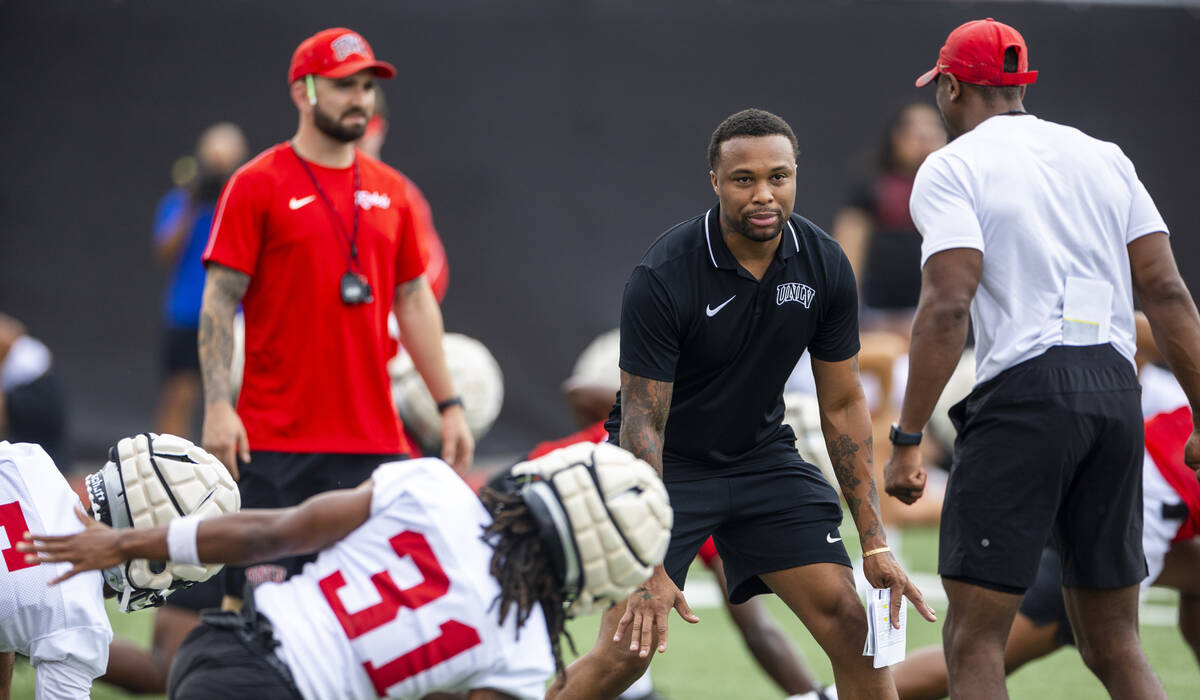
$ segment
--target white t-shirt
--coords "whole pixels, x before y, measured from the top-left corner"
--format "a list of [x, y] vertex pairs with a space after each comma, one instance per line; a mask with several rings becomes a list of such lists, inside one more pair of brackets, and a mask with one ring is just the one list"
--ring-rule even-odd
[[0, 553], [4, 562], [0, 566], [0, 651], [16, 651], [27, 656], [37, 669], [37, 698], [88, 698], [91, 680], [105, 673], [112, 633], [103, 602], [101, 573], [96, 571], [79, 574], [56, 586], [49, 586], [47, 582], [70, 569], [67, 563], [34, 565], [24, 564], [24, 555], [14, 548], [26, 529], [40, 534], [73, 534], [83, 529], [74, 512], [80, 501], [41, 446], [27, 443], [12, 443], [0, 441]]
[[518, 634], [514, 610], [500, 627], [494, 602], [500, 587], [489, 572], [493, 549], [479, 538], [492, 519], [478, 498], [454, 471], [441, 460], [429, 458], [381, 465], [373, 474], [371, 517], [285, 583], [265, 583], [255, 590], [255, 604], [271, 621], [280, 644], [276, 653], [287, 663], [303, 696], [309, 700], [375, 697], [417, 699], [435, 691], [464, 692], [474, 688], [493, 688], [520, 698], [541, 698], [555, 667], [542, 610], [537, 605]]
[[[1168, 230], [1130, 161], [1115, 144], [1099, 141], [1076, 129], [1025, 115], [1001, 115], [992, 117], [928, 157], [918, 171], [909, 207], [922, 239], [922, 266], [935, 253], [958, 247], [983, 251], [982, 277], [971, 308], [977, 351], [976, 381], [981, 382], [1022, 361], [1041, 355], [1050, 347], [1067, 344], [1080, 345], [1109, 342], [1132, 363], [1135, 350], [1131, 279], [1126, 245], [1140, 236]], [[1099, 305], [1103, 292], [1107, 287], [1112, 302]], [[1092, 334], [1088, 340], [1074, 335], [1082, 327]], [[1066, 312], [1063, 302], [1072, 299]]]

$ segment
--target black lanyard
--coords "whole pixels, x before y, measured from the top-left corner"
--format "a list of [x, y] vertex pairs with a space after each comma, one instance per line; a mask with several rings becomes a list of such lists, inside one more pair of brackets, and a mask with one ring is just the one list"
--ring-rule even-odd
[[353, 234], [347, 234], [343, 222], [333, 204], [324, 191], [308, 164], [292, 146], [291, 149], [296, 156], [302, 167], [308, 176], [327, 210], [336, 227], [336, 232], [346, 239], [349, 247], [348, 264], [351, 270], [360, 271], [357, 241], [359, 230], [359, 208], [356, 201], [357, 193], [360, 189], [360, 172], [356, 156], [353, 165], [354, 188], [352, 194], [353, 224]]

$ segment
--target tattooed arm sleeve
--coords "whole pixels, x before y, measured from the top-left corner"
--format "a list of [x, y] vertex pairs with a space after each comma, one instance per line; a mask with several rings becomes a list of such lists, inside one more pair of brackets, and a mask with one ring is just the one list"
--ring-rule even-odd
[[838, 362], [824, 362], [814, 358], [812, 362], [820, 409], [822, 429], [834, 471], [842, 490], [848, 509], [856, 524], [864, 551], [886, 545], [882, 526], [878, 494], [874, 476], [873, 443], [870, 418], [865, 397], [859, 379], [857, 356]]
[[663, 474], [662, 457], [664, 434], [673, 391], [673, 383], [653, 380], [621, 371], [621, 421], [619, 439], [620, 446], [651, 465], [661, 478]]
[[208, 266], [202, 301], [198, 338], [198, 346], [205, 402], [232, 401], [232, 390], [230, 382], [230, 371], [233, 353], [233, 336], [234, 316], [250, 282], [250, 276], [239, 271], [211, 262]]

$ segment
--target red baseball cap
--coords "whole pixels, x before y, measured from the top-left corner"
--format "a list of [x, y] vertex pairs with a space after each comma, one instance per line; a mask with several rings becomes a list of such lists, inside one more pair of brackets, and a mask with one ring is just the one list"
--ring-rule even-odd
[[[990, 18], [964, 23], [951, 32], [939, 53], [937, 64], [916, 80], [916, 87], [924, 87], [942, 73], [952, 74], [961, 81], [972, 84], [994, 86], [1012, 86], [1036, 83], [1037, 71], [1028, 71], [1027, 47], [1021, 34], [1015, 28]], [[1003, 67], [1005, 51], [1013, 46], [1017, 53], [1017, 73], [1005, 73]]]
[[293, 82], [311, 74], [331, 78], [342, 78], [369, 68], [374, 70], [377, 77], [389, 79], [396, 75], [395, 67], [386, 62], [376, 60], [370, 45], [358, 33], [346, 28], [338, 27], [324, 30], [304, 40], [294, 52], [289, 70], [288, 83]]

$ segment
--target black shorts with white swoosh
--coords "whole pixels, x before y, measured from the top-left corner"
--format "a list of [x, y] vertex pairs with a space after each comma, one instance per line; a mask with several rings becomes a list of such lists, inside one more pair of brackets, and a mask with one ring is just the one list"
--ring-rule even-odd
[[[670, 544], [664, 563], [667, 573], [679, 587], [683, 589], [689, 565], [708, 536], [712, 535], [723, 562], [731, 602], [740, 603], [755, 595], [770, 592], [758, 575], [816, 563], [836, 563], [850, 567], [850, 560], [838, 530], [842, 520], [842, 513], [832, 489], [814, 465], [804, 463], [764, 472], [742, 473], [666, 484], [674, 511], [674, 522]], [[831, 499], [813, 499], [812, 493], [823, 488], [830, 492]]]

